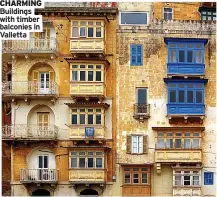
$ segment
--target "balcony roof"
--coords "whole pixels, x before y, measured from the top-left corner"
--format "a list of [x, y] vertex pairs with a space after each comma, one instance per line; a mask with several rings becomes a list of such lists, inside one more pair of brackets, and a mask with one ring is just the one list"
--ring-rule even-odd
[[170, 42], [189, 42], [202, 43], [207, 44], [208, 40], [209, 39], [194, 38], [186, 38], [172, 37], [164, 37], [164, 41], [167, 45], [169, 41]]
[[101, 103], [87, 102], [80, 102], [76, 103], [63, 103], [69, 107], [92, 107], [96, 108], [98, 107], [102, 108], [107, 109], [110, 105], [106, 103]]
[[205, 129], [205, 127], [153, 127], [151, 128], [155, 131], [170, 131], [175, 130], [175, 131], [179, 130], [177, 131], [184, 130], [184, 131], [187, 130], [187, 131], [191, 130], [204, 131]]
[[164, 78], [164, 82], [167, 83], [202, 83], [206, 84], [208, 81], [208, 79], [184, 79], [186, 80], [180, 79], [176, 79], [168, 78]]

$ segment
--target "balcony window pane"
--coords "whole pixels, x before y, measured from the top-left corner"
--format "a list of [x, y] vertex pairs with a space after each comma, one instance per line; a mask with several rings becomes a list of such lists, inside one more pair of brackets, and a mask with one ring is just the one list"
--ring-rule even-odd
[[173, 148], [173, 139], [166, 139], [166, 148]]
[[101, 114], [96, 114], [96, 124], [101, 124]]
[[199, 185], [199, 176], [193, 176], [193, 185]]
[[125, 178], [124, 181], [125, 179], [125, 184], [130, 184], [130, 173], [125, 173]]
[[192, 63], [193, 61], [193, 51], [187, 51], [187, 61], [188, 63]]
[[88, 71], [88, 81], [93, 81], [93, 71]]
[[190, 143], [190, 139], [184, 139], [184, 148], [186, 149], [190, 149], [191, 148]]
[[193, 136], [196, 137], [200, 136], [200, 134], [198, 133], [193, 133]]
[[184, 136], [186, 137], [190, 137], [190, 133], [185, 133]]
[[133, 182], [134, 184], [138, 184], [139, 182], [139, 174], [133, 174]]
[[200, 50], [196, 50], [196, 63], [202, 63], [202, 51]]
[[94, 166], [94, 159], [92, 158], [88, 158], [88, 168], [93, 168]]
[[93, 69], [94, 66], [92, 65], [88, 65], [89, 70], [90, 69]]
[[202, 91], [196, 91], [196, 103], [202, 103], [202, 95], [203, 95]]
[[170, 50], [169, 53], [169, 62], [172, 63], [176, 63], [176, 50]]
[[102, 168], [102, 158], [96, 158], [96, 168]]
[[77, 75], [77, 71], [72, 71], [72, 79], [73, 81], [77, 81], [78, 80]]
[[101, 77], [101, 71], [96, 71], [96, 81], [101, 81], [102, 80]]
[[48, 168], [48, 156], [44, 156], [44, 164], [43, 168]]
[[85, 158], [79, 158], [79, 168], [85, 168]]
[[88, 27], [88, 37], [93, 37], [93, 33], [94, 29], [92, 27]]
[[179, 90], [179, 103], [184, 103], [185, 93], [185, 91], [183, 90]]
[[190, 176], [188, 175], [189, 176], [184, 176], [184, 185], [190, 185]]
[[173, 136], [173, 133], [166, 133], [166, 136], [168, 137], [171, 136], [169, 137]]
[[201, 44], [196, 44], [196, 48], [200, 48], [199, 49], [203, 47], [203, 45]]
[[175, 136], [180, 137], [182, 136], [182, 133], [176, 133]]
[[159, 149], [163, 149], [164, 147], [164, 139], [158, 139], [158, 147]]
[[72, 115], [72, 124], [77, 124], [77, 115]]
[[175, 178], [175, 185], [181, 185], [181, 175], [176, 175]]
[[85, 124], [85, 114], [80, 114], [80, 124]]
[[175, 148], [181, 148], [181, 139], [175, 139]]
[[187, 43], [187, 48], [193, 48], [194, 46], [194, 44], [189, 43], [188, 45]]
[[164, 135], [164, 133], [162, 132], [158, 132], [158, 137], [163, 137]]
[[193, 103], [193, 91], [189, 90], [187, 92], [187, 103]]
[[85, 68], [87, 66], [83, 65], [80, 65], [80, 68]]
[[179, 62], [185, 62], [185, 51], [179, 50]]
[[80, 71], [80, 81], [85, 81], [86, 80], [85, 77], [85, 71]]
[[71, 158], [71, 168], [76, 168], [77, 166], [77, 158]]
[[88, 114], [88, 124], [93, 124], [93, 115], [92, 114]]
[[102, 37], [101, 31], [101, 27], [97, 27], [96, 30], [96, 37]]
[[200, 148], [200, 140], [198, 139], [193, 139], [192, 149], [193, 148]]
[[79, 37], [78, 32], [78, 27], [73, 27], [72, 30], [72, 37]]
[[148, 183], [147, 178], [147, 173], [142, 173], [142, 183], [144, 184]]
[[86, 28], [84, 27], [80, 27], [80, 37], [86, 37]]
[[170, 103], [175, 102], [176, 102], [176, 91], [174, 90], [170, 90]]
[[185, 48], [185, 44], [183, 44], [179, 43], [178, 45], [177, 43], [178, 48]]
[[85, 152], [79, 152], [79, 156], [84, 156], [85, 154]]

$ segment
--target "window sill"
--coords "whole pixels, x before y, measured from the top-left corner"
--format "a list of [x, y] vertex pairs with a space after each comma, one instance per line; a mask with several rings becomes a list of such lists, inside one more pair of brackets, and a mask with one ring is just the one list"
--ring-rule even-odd
[[137, 156], [141, 155], [144, 155], [148, 153], [129, 153], [127, 154], [134, 155], [139, 155]]

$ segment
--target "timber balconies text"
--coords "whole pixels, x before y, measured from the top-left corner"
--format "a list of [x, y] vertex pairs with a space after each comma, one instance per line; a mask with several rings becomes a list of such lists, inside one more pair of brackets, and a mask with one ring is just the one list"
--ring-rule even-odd
[[2, 136], [3, 140], [39, 140], [37, 139], [44, 140], [55, 140], [57, 137], [58, 131], [58, 127], [54, 125], [40, 126], [36, 124], [35, 125], [33, 124], [30, 125], [26, 124], [17, 124], [15, 125], [6, 125], [2, 127]]

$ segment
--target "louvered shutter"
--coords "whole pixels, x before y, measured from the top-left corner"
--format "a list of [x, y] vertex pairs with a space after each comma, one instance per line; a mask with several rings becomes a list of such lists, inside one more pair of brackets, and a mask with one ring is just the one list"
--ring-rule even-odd
[[149, 136], [146, 135], [144, 136], [143, 137], [143, 153], [148, 153], [148, 142], [147, 137]]
[[137, 45], [137, 63], [135, 64], [139, 65], [142, 65], [142, 45]]
[[132, 143], [131, 145], [132, 138], [131, 140], [132, 137], [131, 136], [127, 136], [127, 153], [130, 154], [131, 152]]

